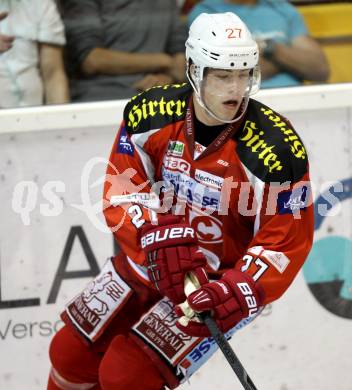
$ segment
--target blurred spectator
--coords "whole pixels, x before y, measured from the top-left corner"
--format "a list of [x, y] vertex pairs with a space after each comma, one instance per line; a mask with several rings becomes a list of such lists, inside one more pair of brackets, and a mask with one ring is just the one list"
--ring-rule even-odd
[[179, 5], [183, 4], [182, 5], [181, 11], [182, 15], [185, 15], [189, 13], [192, 8], [193, 8], [196, 3], [199, 3], [199, 0], [183, 0], [181, 4]]
[[329, 66], [322, 50], [318, 43], [309, 36], [303, 18], [294, 7], [285, 0], [205, 0], [194, 6], [188, 17], [189, 24], [201, 13], [234, 12], [246, 23], [259, 45], [261, 52], [260, 66], [262, 75], [262, 88], [282, 87], [298, 85], [304, 80], [309, 81], [322, 82], [326, 81], [329, 75]]
[[1, 15], [0, 30], [0, 108], [40, 105], [44, 103], [49, 104], [68, 102], [69, 98], [68, 83], [64, 69], [62, 47], [65, 43], [63, 24], [53, 0], [9, 0], [0, 2], [0, 11]]
[[[0, 54], [4, 52], [5, 52], [11, 48], [12, 48], [14, 38], [15, 37], [2, 34], [0, 34]], [[0, 12], [0, 21], [6, 18], [8, 14], [6, 12], [2, 12], [1, 14]]]
[[61, 0], [61, 8], [66, 31], [67, 43], [67, 62], [70, 76], [71, 96], [74, 101], [87, 101], [129, 98], [144, 89], [157, 85], [161, 85], [184, 81], [185, 77], [185, 68], [184, 45], [186, 37], [186, 27], [181, 24], [178, 7], [175, 0]]

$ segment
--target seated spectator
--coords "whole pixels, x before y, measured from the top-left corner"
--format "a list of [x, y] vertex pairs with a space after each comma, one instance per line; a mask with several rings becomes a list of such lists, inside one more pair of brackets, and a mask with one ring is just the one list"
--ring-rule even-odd
[[67, 43], [67, 60], [70, 78], [71, 96], [73, 101], [90, 101], [128, 98], [140, 91], [156, 85], [161, 85], [185, 81], [185, 67], [184, 46], [186, 35], [186, 27], [180, 23], [179, 11], [175, 0], [61, 0], [61, 8], [66, 31]]
[[329, 66], [321, 47], [309, 35], [303, 19], [296, 9], [285, 0], [205, 0], [194, 6], [188, 17], [189, 24], [201, 13], [234, 12], [246, 23], [259, 45], [261, 51], [260, 64], [262, 79], [262, 88], [285, 87], [299, 85], [304, 81], [325, 82], [329, 76]]
[[1, 21], [0, 26], [0, 107], [4, 108], [30, 106], [48, 104], [65, 103], [69, 101], [68, 81], [64, 69], [62, 47], [65, 43], [64, 28], [54, 1], [50, 0], [9, 0], [5, 2], [0, 0]]

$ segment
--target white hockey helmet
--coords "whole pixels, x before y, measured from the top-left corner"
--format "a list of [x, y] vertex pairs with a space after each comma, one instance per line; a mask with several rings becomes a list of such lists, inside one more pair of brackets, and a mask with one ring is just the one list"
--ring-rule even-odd
[[[204, 75], [204, 70], [207, 68], [231, 70], [241, 70], [250, 69], [251, 79], [246, 93], [247, 97], [255, 93], [259, 90], [260, 82], [260, 72], [258, 67], [259, 53], [259, 49], [257, 44], [244, 22], [234, 13], [228, 12], [226, 13], [210, 14], [202, 13], [194, 20], [190, 27], [189, 36], [186, 42], [187, 76], [196, 94], [198, 99], [203, 106], [201, 95], [201, 85]], [[190, 68], [191, 63], [194, 65], [192, 75]]]

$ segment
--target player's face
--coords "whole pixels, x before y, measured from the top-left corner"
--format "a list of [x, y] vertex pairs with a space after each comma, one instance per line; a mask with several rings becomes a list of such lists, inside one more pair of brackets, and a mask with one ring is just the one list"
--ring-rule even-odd
[[206, 69], [204, 75], [201, 90], [201, 94], [202, 100], [206, 107], [219, 118], [229, 121], [234, 119], [240, 107], [250, 83], [250, 70], [232, 70], [210, 69]]

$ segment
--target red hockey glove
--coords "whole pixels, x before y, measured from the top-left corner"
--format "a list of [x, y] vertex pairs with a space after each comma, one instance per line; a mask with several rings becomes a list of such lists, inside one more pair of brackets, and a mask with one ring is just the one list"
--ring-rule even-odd
[[181, 222], [179, 217], [170, 215], [159, 218], [159, 222], [158, 226], [150, 224], [146, 225], [142, 230], [141, 237], [141, 245], [145, 252], [146, 256], [145, 264], [148, 270], [148, 275], [150, 279], [161, 294], [167, 296], [173, 303], [177, 304], [185, 301], [184, 283], [186, 274], [191, 271], [197, 278], [201, 285], [209, 282], [205, 271], [206, 259], [198, 247], [197, 242], [196, 234], [193, 228], [187, 223]]
[[[189, 295], [187, 299], [190, 308], [197, 312], [211, 311], [216, 322], [219, 328], [222, 332], [226, 332], [232, 328], [243, 319], [256, 314], [264, 299], [264, 292], [260, 286], [254, 282], [252, 278], [248, 274], [235, 270], [230, 270], [223, 275], [221, 279], [204, 285]], [[185, 333], [192, 336], [201, 337], [209, 337], [210, 333], [208, 329], [203, 323], [184, 318], [177, 323], [177, 327]], [[184, 316], [179, 307], [176, 311], [179, 316]]]

